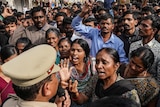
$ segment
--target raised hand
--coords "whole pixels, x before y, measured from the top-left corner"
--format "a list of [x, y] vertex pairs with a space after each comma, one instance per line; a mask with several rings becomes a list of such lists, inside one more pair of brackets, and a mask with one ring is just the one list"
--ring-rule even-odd
[[73, 67], [70, 67], [69, 69], [69, 59], [63, 59], [65, 60], [61, 61], [60, 66], [61, 68], [59, 72], [61, 79], [61, 81], [68, 81], [70, 78]]
[[87, 14], [92, 10], [92, 4], [89, 2], [85, 2], [81, 11], [80, 15], [78, 16], [83, 17]]
[[3, 11], [2, 15], [4, 18], [10, 16], [14, 15], [13, 14], [13, 10], [12, 12], [11, 8], [7, 7], [4, 7], [4, 11]]

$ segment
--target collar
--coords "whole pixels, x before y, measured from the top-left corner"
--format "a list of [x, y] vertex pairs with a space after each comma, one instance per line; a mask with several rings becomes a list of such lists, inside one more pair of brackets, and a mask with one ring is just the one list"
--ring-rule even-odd
[[18, 104], [19, 106], [17, 107], [56, 107], [58, 106], [54, 103], [47, 102], [33, 101], [25, 101], [21, 99], [19, 99]]
[[[110, 40], [108, 40], [104, 43], [110, 43], [108, 42], [114, 43], [115, 37], [113, 36], [115, 36], [112, 32], [111, 35], [109, 39]], [[101, 34], [101, 31], [99, 31], [99, 35], [103, 41], [103, 38]]]
[[129, 37], [138, 36], [139, 34], [139, 29], [140, 28], [136, 27], [134, 33], [131, 35], [127, 35], [124, 31], [123, 34], [125, 37]]
[[38, 31], [42, 30], [43, 31], [47, 31], [49, 27], [49, 24], [47, 23], [40, 29], [39, 29], [34, 25], [29, 29], [32, 29], [34, 31]]
[[147, 46], [152, 47], [155, 41], [156, 41], [154, 37], [151, 41], [146, 44], [143, 45], [142, 40], [141, 41], [141, 46]]
[[47, 31], [50, 25], [47, 23], [41, 28], [41, 30], [46, 31]]

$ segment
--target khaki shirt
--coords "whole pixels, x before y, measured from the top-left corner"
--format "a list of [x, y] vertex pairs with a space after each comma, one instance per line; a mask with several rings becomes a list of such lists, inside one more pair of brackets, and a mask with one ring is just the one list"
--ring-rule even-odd
[[24, 27], [20, 26], [16, 29], [13, 35], [14, 36], [11, 36], [9, 40], [9, 44], [15, 45], [16, 42], [19, 38], [24, 37], [28, 37], [31, 41], [33, 45], [38, 45], [46, 42], [45, 34], [48, 29], [50, 28], [54, 28], [54, 27], [46, 23], [43, 28], [39, 30], [39, 29], [36, 28], [36, 26], [31, 26], [25, 29]]
[[19, 98], [18, 96], [14, 95], [10, 95], [10, 98], [4, 102], [5, 103], [1, 106], [4, 107], [56, 107], [58, 106], [54, 103], [47, 102], [33, 101], [25, 101]]
[[54, 103], [45, 102], [31, 101], [24, 101], [22, 100], [18, 102], [17, 107], [56, 107], [58, 106]]

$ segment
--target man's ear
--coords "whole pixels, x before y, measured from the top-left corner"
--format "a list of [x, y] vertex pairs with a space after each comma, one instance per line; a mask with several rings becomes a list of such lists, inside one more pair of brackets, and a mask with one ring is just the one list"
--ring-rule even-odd
[[157, 28], [153, 28], [154, 35], [155, 35], [158, 29]]
[[51, 89], [49, 82], [47, 82], [43, 85], [42, 90], [42, 95], [45, 96], [49, 96], [51, 93], [50, 87]]
[[138, 24], [138, 20], [136, 18], [135, 22], [135, 26], [139, 25]]

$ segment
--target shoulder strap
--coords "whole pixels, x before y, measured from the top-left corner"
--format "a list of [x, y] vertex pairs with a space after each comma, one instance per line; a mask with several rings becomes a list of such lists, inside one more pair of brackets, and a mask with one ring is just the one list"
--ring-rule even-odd
[[18, 102], [18, 96], [14, 95], [11, 94], [1, 105], [0, 107], [16, 107], [16, 106]]
[[3, 107], [4, 103], [11, 98], [12, 97], [8, 97], [7, 100], [6, 98], [4, 102], [3, 101], [0, 107]]

